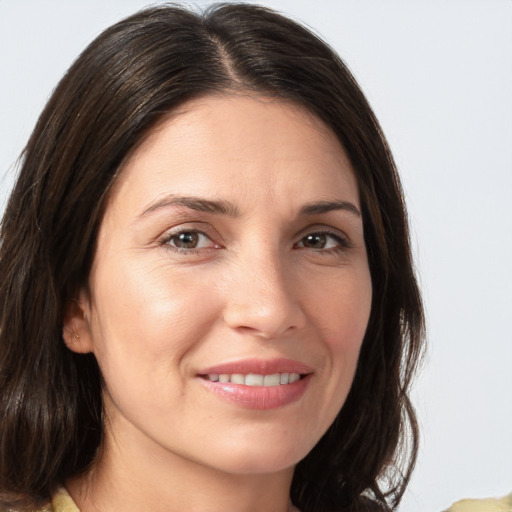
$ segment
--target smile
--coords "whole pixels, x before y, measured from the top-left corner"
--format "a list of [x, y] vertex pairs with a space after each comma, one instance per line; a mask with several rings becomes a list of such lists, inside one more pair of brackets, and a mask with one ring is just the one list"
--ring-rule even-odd
[[303, 363], [289, 359], [278, 358], [270, 360], [249, 359], [230, 362], [216, 365], [200, 370], [196, 375], [204, 387], [219, 398], [233, 405], [247, 409], [265, 410], [278, 409], [289, 405], [300, 400], [310, 386], [315, 372], [312, 368]]
[[205, 376], [206, 379], [212, 382], [231, 383], [241, 385], [270, 387], [291, 384], [301, 379], [301, 375], [298, 373], [277, 373], [269, 375], [253, 374], [254, 373], [244, 374], [240, 374], [236, 373], [232, 374], [218, 374], [212, 373]]

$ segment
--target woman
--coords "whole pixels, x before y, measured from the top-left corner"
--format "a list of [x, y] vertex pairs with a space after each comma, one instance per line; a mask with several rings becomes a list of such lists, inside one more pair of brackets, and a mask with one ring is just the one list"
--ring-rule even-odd
[[245, 5], [221, 5], [198, 15], [172, 6], [144, 10], [104, 31], [78, 58], [52, 95], [25, 150], [22, 169], [6, 209], [1, 232], [1, 427], [0, 478], [2, 506], [8, 510], [31, 510], [52, 500], [54, 510], [183, 510], [392, 510], [397, 507], [413, 468], [417, 445], [417, 423], [407, 394], [422, 346], [423, 316], [411, 262], [405, 208], [393, 160], [372, 111], [346, 67], [326, 45], [301, 26], [266, 9]]

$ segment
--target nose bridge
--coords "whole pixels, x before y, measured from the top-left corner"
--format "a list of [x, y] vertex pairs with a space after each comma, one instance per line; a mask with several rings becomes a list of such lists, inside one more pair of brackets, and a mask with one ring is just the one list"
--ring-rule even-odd
[[266, 338], [272, 338], [280, 335], [287, 331], [301, 327], [304, 322], [304, 315], [294, 291], [293, 277], [277, 246], [268, 242], [252, 244], [240, 254], [232, 278], [231, 294], [227, 301], [225, 315], [226, 322], [230, 327], [249, 331], [253, 334]]
[[[247, 268], [251, 269], [251, 272], [247, 274], [248, 284], [248, 289], [252, 289], [254, 296], [254, 302], [260, 301], [269, 305], [273, 303], [291, 300], [292, 290], [290, 290], [290, 276], [287, 275], [287, 269], [281, 260], [277, 250], [271, 247], [267, 247], [250, 257], [250, 264]], [[274, 310], [276, 309], [274, 304]]]

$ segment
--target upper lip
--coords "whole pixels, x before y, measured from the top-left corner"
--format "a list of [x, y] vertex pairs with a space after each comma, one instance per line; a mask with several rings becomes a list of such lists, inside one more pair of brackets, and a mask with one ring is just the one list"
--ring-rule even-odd
[[312, 368], [303, 363], [289, 359], [282, 358], [268, 360], [258, 359], [247, 359], [219, 364], [200, 371], [197, 375], [222, 374], [247, 374], [270, 375], [278, 373], [288, 373], [309, 374], [313, 372]]

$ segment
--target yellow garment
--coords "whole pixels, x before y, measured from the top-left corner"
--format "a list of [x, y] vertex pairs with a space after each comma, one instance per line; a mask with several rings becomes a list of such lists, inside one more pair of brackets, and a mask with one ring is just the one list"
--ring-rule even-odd
[[[80, 512], [80, 511], [68, 493], [65, 488], [61, 487], [58, 491], [52, 498], [51, 507], [40, 512]], [[291, 505], [291, 512], [301, 512], [297, 508]]]
[[466, 499], [456, 502], [447, 512], [512, 512], [512, 494], [500, 499]]
[[60, 488], [57, 493], [53, 496], [51, 504], [50, 512], [80, 512], [80, 511], [68, 493], [64, 488]]

